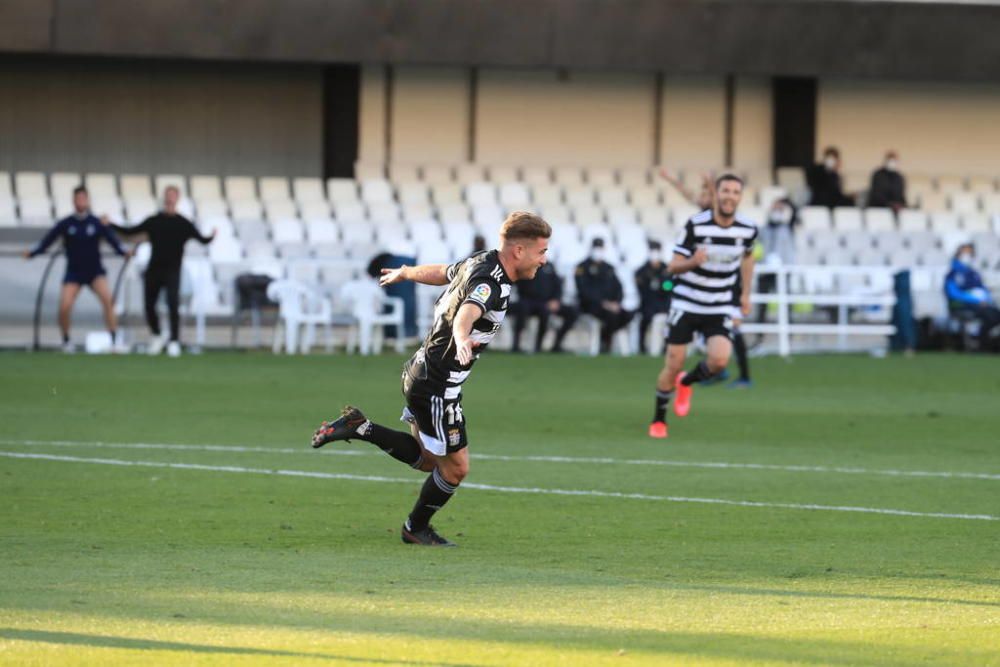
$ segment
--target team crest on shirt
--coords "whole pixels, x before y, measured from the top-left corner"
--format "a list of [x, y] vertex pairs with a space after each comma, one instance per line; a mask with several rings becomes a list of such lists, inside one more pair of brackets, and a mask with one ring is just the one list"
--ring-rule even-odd
[[448, 444], [451, 446], [458, 446], [461, 442], [461, 431], [458, 429], [449, 429], [448, 434]]
[[492, 292], [491, 287], [487, 284], [481, 283], [470, 293], [469, 298], [474, 300], [485, 306]]

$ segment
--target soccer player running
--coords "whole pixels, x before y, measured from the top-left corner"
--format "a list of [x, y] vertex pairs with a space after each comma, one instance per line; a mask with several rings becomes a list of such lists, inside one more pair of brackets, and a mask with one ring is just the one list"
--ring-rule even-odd
[[435, 304], [433, 326], [421, 346], [403, 367], [402, 390], [406, 403], [402, 418], [411, 423], [411, 433], [393, 430], [370, 421], [357, 407], [346, 406], [337, 420], [322, 423], [313, 435], [312, 446], [317, 449], [329, 442], [356, 438], [373, 444], [397, 460], [417, 470], [431, 473], [423, 484], [418, 499], [400, 531], [403, 543], [433, 546], [455, 546], [432, 528], [430, 518], [448, 502], [469, 471], [467, 426], [461, 403], [462, 387], [480, 353], [491, 343], [505, 317], [513, 282], [532, 279], [545, 262], [551, 228], [542, 218], [527, 212], [514, 212], [501, 224], [499, 249], [477, 252], [455, 264], [405, 266], [395, 269], [382, 269], [382, 287], [408, 280], [430, 285], [447, 286]]
[[106, 326], [110, 334], [114, 351], [120, 350], [117, 340], [117, 321], [112, 300], [112, 293], [100, 255], [100, 243], [102, 239], [108, 242], [119, 256], [128, 256], [132, 253], [125, 249], [114, 234], [90, 211], [89, 193], [82, 185], [73, 190], [73, 214], [57, 222], [34, 248], [24, 251], [23, 256], [30, 259], [44, 253], [58, 237], [63, 240], [67, 261], [67, 265], [61, 290], [58, 317], [64, 352], [71, 353], [76, 350], [70, 339], [71, 311], [83, 286], [89, 286], [98, 298], [102, 307]]
[[[732, 351], [733, 320], [750, 313], [749, 294], [754, 266], [753, 247], [758, 233], [755, 224], [737, 213], [742, 194], [743, 180], [734, 175], [725, 173], [716, 180], [714, 206], [695, 215], [687, 222], [676, 243], [668, 269], [675, 277], [668, 327], [665, 363], [658, 377], [654, 417], [648, 431], [651, 438], [666, 438], [668, 434], [666, 412], [669, 404], [676, 392], [675, 413], [681, 418], [690, 411], [692, 385], [711, 378], [725, 369]], [[696, 332], [700, 332], [706, 340], [707, 354], [689, 373], [682, 372], [688, 346]]]

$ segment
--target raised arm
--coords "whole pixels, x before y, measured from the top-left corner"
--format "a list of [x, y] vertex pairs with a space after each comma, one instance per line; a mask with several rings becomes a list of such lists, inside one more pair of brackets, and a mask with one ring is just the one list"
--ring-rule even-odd
[[395, 269], [381, 269], [380, 286], [384, 287], [408, 280], [424, 284], [441, 286], [450, 283], [447, 274], [449, 264], [430, 264], [426, 265], [410, 266], [404, 265]]

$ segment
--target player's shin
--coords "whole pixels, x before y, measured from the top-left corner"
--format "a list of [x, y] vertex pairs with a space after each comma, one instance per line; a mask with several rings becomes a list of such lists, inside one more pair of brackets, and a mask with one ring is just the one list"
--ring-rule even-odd
[[419, 443], [411, 434], [387, 428], [370, 421], [370, 426], [360, 438], [375, 445], [393, 458], [415, 468], [419, 468], [421, 461], [421, 447]]
[[411, 512], [407, 521], [407, 528], [414, 531], [419, 531], [428, 526], [432, 516], [444, 506], [451, 498], [458, 487], [458, 484], [453, 484], [444, 479], [439, 469], [435, 468], [433, 472], [428, 477], [422, 487], [418, 499]]
[[689, 386], [695, 383], [703, 381], [708, 379], [714, 375], [705, 361], [700, 361], [694, 369], [686, 374], [680, 382], [684, 385]]

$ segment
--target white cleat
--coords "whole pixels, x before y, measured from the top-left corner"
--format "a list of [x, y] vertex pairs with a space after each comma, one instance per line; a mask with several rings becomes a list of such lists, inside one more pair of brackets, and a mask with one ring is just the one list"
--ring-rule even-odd
[[150, 340], [147, 352], [151, 356], [156, 356], [161, 354], [166, 344], [166, 339], [162, 336], [155, 336]]
[[167, 355], [172, 358], [176, 358], [181, 356], [182, 350], [180, 343], [177, 341], [170, 341], [167, 347]]
[[76, 350], [76, 346], [71, 342], [67, 342], [63, 344], [61, 349], [64, 354], [75, 354]]

